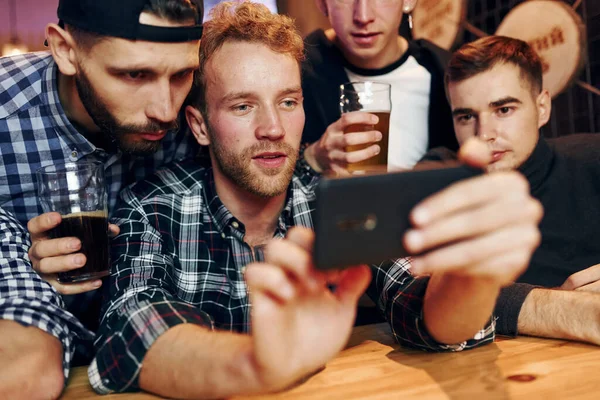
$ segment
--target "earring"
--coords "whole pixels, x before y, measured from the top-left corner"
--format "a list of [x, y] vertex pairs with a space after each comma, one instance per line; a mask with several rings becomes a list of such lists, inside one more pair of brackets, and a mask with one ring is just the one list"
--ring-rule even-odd
[[413, 28], [413, 23], [412, 12], [408, 14], [408, 17], [409, 27], [412, 32]]

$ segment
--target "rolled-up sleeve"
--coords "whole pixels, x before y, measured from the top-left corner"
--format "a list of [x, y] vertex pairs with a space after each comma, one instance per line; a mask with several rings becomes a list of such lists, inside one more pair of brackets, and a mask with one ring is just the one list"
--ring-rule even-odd
[[423, 318], [423, 307], [425, 295], [429, 280], [428, 276], [416, 278], [410, 274], [410, 258], [386, 261], [386, 262], [371, 266], [373, 277], [368, 293], [390, 324], [395, 340], [400, 344], [407, 347], [434, 352], [442, 352], [459, 351], [479, 346], [493, 341], [495, 333], [495, 321], [492, 316], [484, 328], [476, 333], [473, 338], [459, 344], [447, 345], [435, 341], [426, 328]]
[[120, 234], [113, 240], [111, 253], [113, 262], [109, 281], [110, 301], [103, 314], [96, 342], [97, 353], [88, 370], [89, 381], [96, 392], [104, 394], [139, 390], [139, 375], [144, 357], [155, 341], [171, 328], [184, 323], [191, 323], [213, 329], [213, 322], [210, 316], [196, 307], [176, 299], [169, 271], [173, 261], [172, 256], [165, 251], [162, 234], [148, 219], [141, 202], [129, 188], [122, 192], [113, 222], [120, 226]]
[[63, 368], [65, 379], [68, 378], [70, 365], [73, 355], [75, 338], [91, 341], [93, 336], [72, 314], [64, 310], [64, 305], [60, 296], [51, 285], [42, 280], [32, 268], [28, 255], [30, 242], [28, 234], [18, 221], [5, 211], [0, 208], [0, 319], [14, 321], [26, 326], [33, 326], [59, 339], [63, 347]]

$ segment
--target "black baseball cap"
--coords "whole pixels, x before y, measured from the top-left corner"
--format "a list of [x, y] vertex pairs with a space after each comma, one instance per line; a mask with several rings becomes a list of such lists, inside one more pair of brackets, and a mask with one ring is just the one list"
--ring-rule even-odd
[[143, 11], [145, 6], [149, 4], [151, 0], [60, 0], [57, 12], [61, 27], [66, 24], [89, 32], [132, 40], [173, 43], [197, 40], [201, 39], [202, 34], [203, 0], [190, 0], [197, 8], [196, 24], [191, 26], [171, 27], [156, 26], [143, 24], [139, 22], [140, 15]]

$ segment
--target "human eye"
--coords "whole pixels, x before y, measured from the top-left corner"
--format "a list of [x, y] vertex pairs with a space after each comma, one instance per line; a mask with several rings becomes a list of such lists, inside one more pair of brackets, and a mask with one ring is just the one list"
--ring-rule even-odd
[[463, 115], [458, 115], [456, 118], [459, 123], [464, 124], [468, 123], [474, 119], [474, 115], [472, 114], [461, 114]]
[[282, 103], [283, 108], [291, 110], [295, 109], [299, 103], [297, 100], [293, 99], [287, 99], [283, 101], [282, 101], [281, 105]]
[[234, 113], [241, 115], [247, 114], [247, 113], [251, 111], [251, 107], [249, 104], [243, 103], [241, 104], [237, 104], [232, 106], [231, 109]]
[[506, 116], [511, 115], [514, 110], [514, 107], [504, 106], [497, 109], [497, 113], [501, 116]]
[[141, 81], [147, 78], [148, 76], [147, 72], [141, 71], [127, 71], [122, 74], [123, 78], [127, 80], [136, 82], [137, 81]]

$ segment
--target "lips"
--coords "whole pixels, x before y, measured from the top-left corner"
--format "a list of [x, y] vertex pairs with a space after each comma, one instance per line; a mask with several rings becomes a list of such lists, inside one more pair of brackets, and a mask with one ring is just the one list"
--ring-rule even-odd
[[377, 39], [381, 33], [377, 32], [352, 32], [351, 35], [355, 43], [359, 44], [360, 45], [372, 45]]
[[163, 131], [153, 132], [145, 132], [140, 134], [140, 136], [146, 140], [151, 141], [155, 141], [162, 140], [168, 131], [164, 130]]
[[263, 152], [251, 158], [260, 164], [261, 166], [271, 168], [283, 166], [287, 159], [287, 154], [280, 152]]
[[508, 151], [493, 151], [492, 154], [492, 163], [494, 163], [502, 159], [506, 153]]
[[261, 153], [253, 157], [253, 159], [273, 159], [282, 157], [286, 157], [286, 154], [281, 152], [263, 152], [265, 153]]

